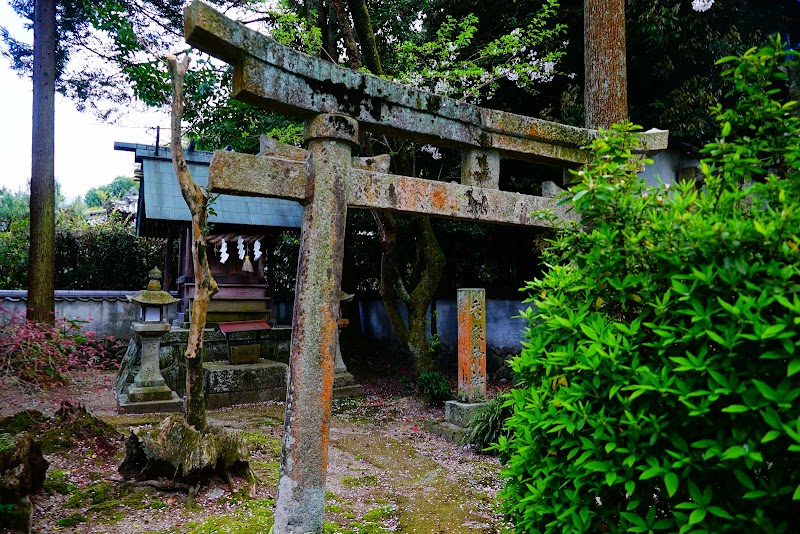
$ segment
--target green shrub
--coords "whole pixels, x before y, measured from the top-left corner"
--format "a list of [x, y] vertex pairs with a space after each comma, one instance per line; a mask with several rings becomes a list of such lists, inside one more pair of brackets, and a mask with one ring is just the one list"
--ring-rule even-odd
[[[164, 239], [136, 237], [133, 223], [117, 215], [112, 215], [106, 222], [90, 225], [85, 221], [64, 218], [56, 228], [55, 255], [55, 289], [78, 290], [126, 290], [142, 288], [146, 285], [149, 270], [156, 266], [164, 267]], [[0, 232], [0, 289], [26, 289], [29, 239], [29, 220], [12, 221], [10, 231]]]
[[495, 452], [500, 436], [508, 436], [509, 432], [504, 426], [506, 421], [513, 413], [510, 406], [504, 402], [503, 398], [498, 397], [487, 401], [485, 408], [478, 413], [470, 423], [471, 433], [470, 431], [469, 442], [476, 446], [478, 450], [486, 452]]
[[526, 286], [533, 306], [523, 314], [529, 322], [523, 352], [511, 365], [524, 386], [509, 393], [511, 438], [500, 438], [500, 448], [511, 456], [505, 472], [504, 510], [519, 532], [796, 532], [800, 526], [800, 455], [800, 356], [796, 351], [800, 338], [800, 124], [795, 103], [784, 103], [788, 55], [779, 39], [764, 48], [750, 50], [724, 73], [733, 86], [730, 109], [713, 109], [721, 125], [720, 139], [704, 149], [702, 189], [690, 183], [650, 189], [637, 180], [630, 128], [617, 128], [592, 143], [593, 162], [577, 175], [580, 181], [567, 195], [583, 222], [563, 230], [548, 248], [548, 273]]
[[420, 374], [416, 379], [417, 393], [420, 399], [427, 404], [434, 404], [446, 401], [452, 399], [451, 387], [449, 382], [446, 377], [437, 371], [431, 371]]

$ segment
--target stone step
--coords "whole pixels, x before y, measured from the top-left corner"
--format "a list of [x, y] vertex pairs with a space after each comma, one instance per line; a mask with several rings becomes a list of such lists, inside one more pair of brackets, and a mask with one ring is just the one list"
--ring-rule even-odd
[[355, 385], [355, 380], [352, 374], [346, 372], [344, 373], [336, 373], [334, 376], [334, 383], [333, 385], [334, 389]]
[[356, 384], [354, 385], [344, 386], [337, 388], [335, 387], [333, 391], [333, 399], [352, 397], [358, 397], [364, 395], [364, 389], [362, 385]]

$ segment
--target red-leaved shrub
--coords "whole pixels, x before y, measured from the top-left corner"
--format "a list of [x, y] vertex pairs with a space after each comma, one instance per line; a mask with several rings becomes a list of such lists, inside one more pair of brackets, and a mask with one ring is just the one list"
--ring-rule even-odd
[[119, 366], [120, 343], [112, 337], [103, 338], [95, 336], [93, 332], [81, 332], [80, 325], [83, 321], [58, 318], [51, 324], [28, 321], [19, 313], [10, 312], [0, 306], [0, 379], [12, 377], [35, 387], [45, 386], [49, 387], [64, 384], [72, 376], [77, 376], [91, 369], [115, 369]]

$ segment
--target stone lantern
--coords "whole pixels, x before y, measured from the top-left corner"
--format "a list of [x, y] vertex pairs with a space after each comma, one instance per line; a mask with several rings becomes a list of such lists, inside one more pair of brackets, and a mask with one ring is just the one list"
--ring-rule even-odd
[[158, 268], [153, 268], [149, 273], [149, 281], [146, 289], [132, 296], [128, 296], [129, 301], [137, 303], [139, 306], [137, 317], [140, 323], [165, 323], [164, 318], [166, 314], [166, 307], [179, 301], [167, 292], [162, 290], [161, 280], [163, 275]]
[[165, 321], [166, 307], [179, 301], [161, 288], [161, 271], [155, 268], [149, 272], [150, 280], [146, 289], [132, 296], [128, 296], [129, 301], [136, 303], [139, 307], [137, 314], [138, 322], [132, 323], [132, 331], [141, 337], [141, 365], [138, 373], [127, 389], [127, 394], [120, 395], [119, 406], [121, 411], [126, 412], [180, 411], [183, 407], [180, 398], [166, 384], [160, 370], [160, 339], [171, 328]]

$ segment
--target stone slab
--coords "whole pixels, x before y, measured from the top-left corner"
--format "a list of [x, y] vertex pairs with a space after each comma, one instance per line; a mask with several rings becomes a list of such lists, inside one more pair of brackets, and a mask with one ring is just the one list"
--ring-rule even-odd
[[171, 413], [183, 411], [183, 402], [173, 391], [172, 396], [169, 400], [144, 402], [132, 402], [128, 399], [128, 395], [124, 393], [118, 395], [118, 413], [134, 414], [155, 413]]
[[465, 428], [446, 422], [428, 421], [423, 425], [425, 429], [433, 434], [446, 440], [447, 441], [460, 445], [464, 445], [468, 442], [469, 436], [469, 430]]
[[469, 428], [471, 422], [474, 417], [486, 408], [486, 403], [465, 403], [457, 401], [447, 401], [445, 404], [445, 419], [447, 422], [463, 428]]
[[134, 385], [128, 387], [127, 396], [130, 402], [147, 402], [168, 401], [173, 398], [174, 392], [164, 384], [162, 379], [162, 386], [145, 387], [138, 386], [134, 381]]
[[336, 373], [335, 372], [333, 385], [334, 389], [355, 385], [355, 379], [351, 373], [347, 372], [340, 372]]
[[272, 401], [285, 401], [286, 397], [286, 387], [280, 388], [267, 388], [256, 390], [232, 392], [210, 393], [206, 393], [206, 408], [213, 409], [243, 404], [251, 404]]
[[279, 387], [285, 387], [286, 381], [287, 366], [281, 363], [267, 360], [261, 360], [257, 363], [235, 365], [224, 362], [204, 362], [205, 376], [205, 393], [223, 393], [237, 391], [253, 391], [261, 389], [269, 389]]
[[205, 375], [205, 391], [207, 408], [215, 408], [240, 404], [255, 403], [276, 400], [285, 400], [288, 368], [286, 364], [261, 359], [258, 363], [242, 364], [230, 364], [226, 362], [208, 362], [204, 363]]
[[250, 345], [232, 345], [229, 347], [230, 353], [230, 362], [234, 364], [245, 364], [258, 363], [260, 359], [260, 344], [252, 344]]
[[467, 403], [474, 403], [483, 401], [486, 397], [486, 315], [485, 292], [484, 288], [462, 288], [457, 291], [458, 325], [458, 399]]
[[[285, 47], [266, 36], [226, 17], [202, 2], [194, 1], [185, 11], [185, 31], [187, 43], [234, 66], [233, 97], [259, 107], [296, 115], [307, 116], [319, 113], [341, 113], [357, 119], [366, 130], [450, 148], [494, 148], [506, 157], [573, 164], [586, 162], [587, 154], [580, 149], [599, 136], [600, 132], [494, 110], [490, 110], [395, 83], [366, 73], [356, 72]], [[638, 134], [644, 152], [667, 148], [667, 131], [650, 131]]]
[[352, 397], [359, 397], [364, 396], [364, 389], [362, 385], [358, 384], [347, 386], [343, 386], [338, 388], [334, 388], [333, 393], [333, 399]]

